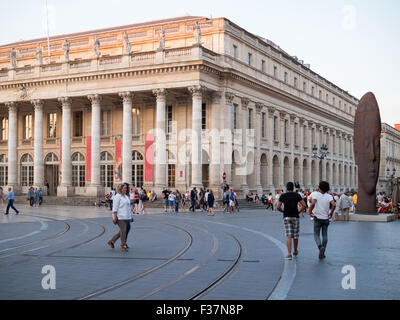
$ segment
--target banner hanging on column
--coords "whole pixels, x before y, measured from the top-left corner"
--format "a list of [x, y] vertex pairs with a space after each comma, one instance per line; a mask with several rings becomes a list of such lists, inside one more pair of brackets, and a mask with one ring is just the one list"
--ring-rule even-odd
[[91, 136], [87, 136], [86, 139], [86, 181], [89, 182], [91, 181]]
[[115, 139], [115, 154], [114, 173], [114, 182], [118, 183], [122, 181], [122, 137], [120, 136], [116, 136]]
[[153, 181], [153, 172], [154, 152], [154, 136], [152, 133], [148, 133], [145, 137], [145, 182], [149, 182]]

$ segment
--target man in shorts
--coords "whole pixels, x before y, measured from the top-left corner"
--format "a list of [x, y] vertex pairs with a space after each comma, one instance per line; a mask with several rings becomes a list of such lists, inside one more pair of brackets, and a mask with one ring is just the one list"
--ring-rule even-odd
[[[294, 186], [293, 182], [287, 182], [287, 192], [281, 195], [277, 204], [277, 210], [283, 213], [283, 218], [286, 234], [286, 240], [288, 251], [288, 255], [285, 259], [292, 260], [292, 238], [294, 247], [293, 253], [294, 257], [298, 255], [299, 224], [299, 214], [305, 209], [305, 205], [304, 201], [300, 195], [296, 192], [294, 192]], [[282, 209], [282, 204], [284, 205], [284, 209]]]

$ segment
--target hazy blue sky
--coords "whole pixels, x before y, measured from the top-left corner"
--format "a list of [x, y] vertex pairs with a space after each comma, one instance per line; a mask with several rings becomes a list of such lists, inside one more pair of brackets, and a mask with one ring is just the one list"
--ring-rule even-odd
[[[237, 0], [223, 1], [209, 0], [193, 1], [153, 0], [147, 1], [109, 0], [48, 0], [50, 15], [50, 35], [54, 35], [180, 16], [185, 14], [227, 18], [249, 31], [272, 40], [291, 55], [295, 55], [311, 65], [313, 70], [358, 98], [368, 91], [374, 91], [380, 106], [382, 121], [392, 125], [400, 122], [400, 60], [400, 1], [396, 0], [301, 0], [273, 1]], [[0, 0], [0, 44], [46, 36], [43, 24], [45, 0]]]

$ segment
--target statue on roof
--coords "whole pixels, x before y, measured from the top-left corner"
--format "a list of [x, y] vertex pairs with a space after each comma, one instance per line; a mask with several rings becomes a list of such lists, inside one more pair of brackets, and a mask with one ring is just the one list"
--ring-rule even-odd
[[17, 67], [16, 58], [17, 57], [15, 48], [12, 48], [10, 55], [10, 60], [12, 68], [16, 68]]
[[128, 53], [128, 56], [131, 52], [131, 45], [129, 39], [129, 37], [126, 31], [124, 33], [125, 49], [127, 55]]
[[66, 39], [64, 43], [64, 49], [65, 61], [68, 62], [69, 60], [70, 45], [67, 39]]
[[38, 48], [36, 53], [38, 64], [40, 67], [43, 63], [42, 52], [42, 48], [41, 48], [40, 44], [38, 44]]
[[94, 51], [96, 55], [97, 58], [101, 57], [100, 56], [100, 43], [99, 39], [96, 38], [96, 40], [94, 46]]
[[159, 42], [159, 48], [157, 49], [161, 50], [165, 50], [165, 39], [166, 41], [165, 31], [163, 27], [161, 29], [161, 38]]
[[196, 24], [194, 28], [194, 33], [197, 45], [201, 45], [201, 29], [199, 24], [197, 20], [196, 23]]

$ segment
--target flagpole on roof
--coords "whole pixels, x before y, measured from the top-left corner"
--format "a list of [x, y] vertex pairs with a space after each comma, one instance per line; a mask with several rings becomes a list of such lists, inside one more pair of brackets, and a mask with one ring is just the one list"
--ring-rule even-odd
[[48, 1], [46, 0], [46, 30], [47, 34], [48, 54], [49, 64], [50, 62], [50, 49], [49, 32], [48, 9]]

